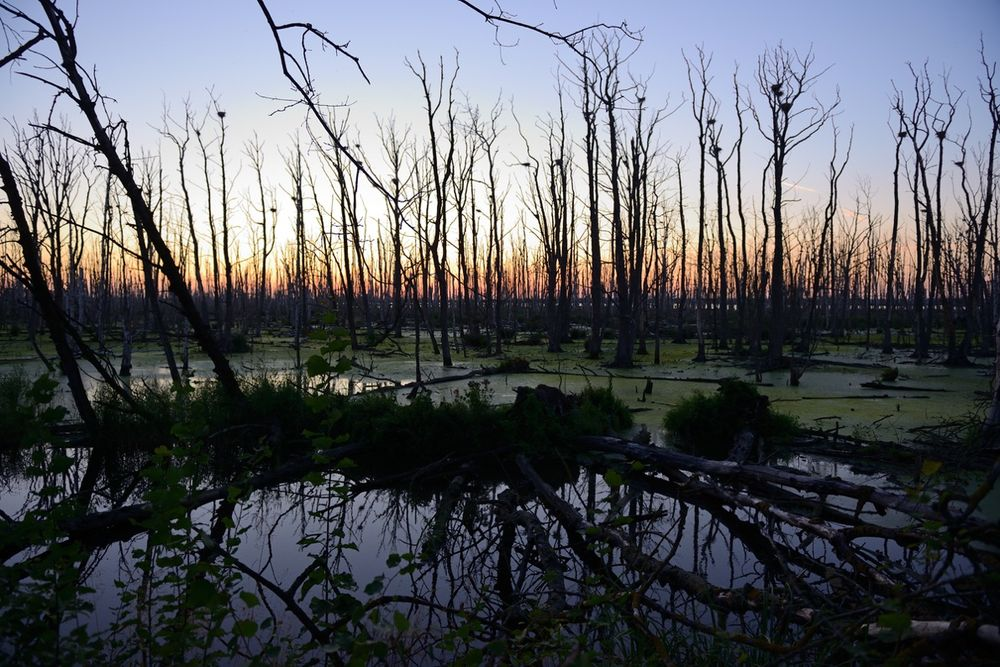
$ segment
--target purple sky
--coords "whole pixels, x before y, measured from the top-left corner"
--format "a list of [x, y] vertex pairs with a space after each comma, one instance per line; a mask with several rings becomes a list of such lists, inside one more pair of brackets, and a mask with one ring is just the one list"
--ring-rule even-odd
[[[892, 164], [892, 137], [887, 127], [892, 80], [908, 86], [907, 62], [928, 63], [932, 74], [949, 70], [952, 84], [966, 91], [958, 122], [965, 127], [969, 117], [982, 118], [977, 88], [980, 33], [984, 36], [988, 58], [1000, 60], [1000, 0], [882, 2], [878, 0], [829, 2], [706, 2], [562, 0], [503, 0], [502, 7], [522, 20], [565, 32], [598, 21], [643, 28], [644, 42], [628, 65], [634, 76], [649, 79], [648, 98], [678, 104], [687, 91], [682, 49], [690, 54], [699, 43], [714, 56], [715, 91], [723, 106], [722, 122], [731, 136], [731, 76], [736, 63], [750, 87], [759, 54], [779, 43], [802, 52], [812, 47], [818, 68], [831, 67], [815, 90], [821, 99], [830, 99], [838, 85], [843, 100], [837, 124], [855, 131], [854, 155], [840, 187], [848, 199], [861, 178], [870, 177], [877, 201], [885, 201]], [[252, 0], [171, 0], [167, 2], [124, 0], [81, 1], [78, 24], [81, 61], [95, 68], [104, 92], [117, 100], [115, 111], [130, 121], [134, 142], [156, 151], [164, 103], [176, 114], [186, 97], [203, 110], [210, 88], [228, 113], [233, 151], [255, 130], [274, 148], [286, 148], [303, 115], [297, 111], [270, 116], [277, 103], [259, 97], [288, 95], [263, 18]], [[419, 50], [431, 64], [441, 55], [450, 63], [457, 48], [461, 65], [458, 86], [471, 102], [487, 108], [499, 97], [511, 101], [525, 126], [554, 108], [554, 85], [560, 54], [570, 62], [570, 54], [535, 34], [502, 27], [499, 40], [516, 46], [501, 48], [495, 42], [493, 29], [455, 0], [372, 0], [357, 2], [271, 0], [277, 20], [308, 20], [338, 41], [350, 41], [350, 50], [360, 58], [373, 83], [367, 86], [347, 60], [330, 53], [314, 53], [315, 78], [326, 102], [352, 102], [351, 118], [366, 141], [378, 144], [371, 132], [374, 116], [394, 116], [423, 132], [419, 83], [403, 64]], [[33, 108], [46, 108], [50, 92], [7, 69], [0, 78], [0, 112], [6, 120], [27, 121]], [[791, 176], [806, 188], [822, 188], [831, 141], [826, 131], [792, 157]], [[661, 143], [675, 151], [691, 144], [695, 138], [689, 109], [685, 105], [662, 126]], [[751, 142], [746, 159], [748, 177], [758, 178], [764, 146]], [[523, 149], [508, 115], [509, 161], [517, 162]], [[80, 118], [68, 117], [79, 128]], [[31, 9], [29, 0], [17, 3]]]

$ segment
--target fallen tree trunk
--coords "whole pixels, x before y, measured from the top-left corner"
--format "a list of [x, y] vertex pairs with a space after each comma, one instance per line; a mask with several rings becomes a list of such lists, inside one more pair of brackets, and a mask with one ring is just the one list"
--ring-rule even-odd
[[[950, 524], [960, 517], [947, 510], [947, 501], [942, 503], [942, 510], [914, 500], [902, 494], [883, 491], [867, 485], [860, 485], [833, 478], [820, 478], [762, 465], [709, 460], [663, 448], [648, 446], [613, 437], [586, 436], [577, 439], [577, 444], [583, 449], [621, 455], [627, 459], [638, 461], [657, 467], [663, 467], [707, 474], [717, 478], [737, 481], [744, 480], [769, 483], [827, 496], [840, 496], [855, 499], [859, 502], [856, 514], [869, 502], [881, 510], [892, 509], [918, 518], [944, 522]], [[962, 527], [984, 529], [994, 534], [998, 529], [996, 522], [988, 523], [972, 518], [967, 518]]]
[[[903, 634], [908, 637], [929, 639], [934, 638], [950, 637], [979, 640], [992, 646], [1000, 647], [1000, 628], [996, 625], [978, 625], [966, 619], [957, 619], [956, 621], [918, 620], [912, 620]], [[862, 632], [873, 637], [888, 635], [894, 639], [898, 636], [898, 632], [875, 624], [867, 624], [862, 627]]]

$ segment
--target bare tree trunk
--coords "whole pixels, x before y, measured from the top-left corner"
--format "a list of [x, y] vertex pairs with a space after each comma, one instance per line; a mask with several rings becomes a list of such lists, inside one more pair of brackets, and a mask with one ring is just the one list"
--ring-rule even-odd
[[773, 192], [771, 207], [774, 235], [770, 281], [771, 314], [769, 325], [768, 366], [778, 367], [783, 359], [783, 349], [786, 327], [786, 304], [784, 263], [786, 259], [784, 248], [785, 235], [783, 211], [784, 172], [788, 155], [796, 147], [810, 138], [829, 120], [840, 101], [839, 95], [829, 107], [815, 101], [810, 109], [795, 111], [795, 105], [811, 90], [819, 75], [810, 73], [815, 59], [811, 52], [802, 57], [779, 46], [759, 59], [757, 79], [760, 89], [766, 100], [770, 117], [765, 125], [754, 108], [754, 117], [759, 129], [772, 148], [769, 167], [773, 170], [772, 184]]
[[585, 139], [588, 191], [588, 207], [591, 263], [591, 287], [590, 291], [591, 303], [591, 331], [586, 345], [588, 356], [592, 359], [597, 359], [601, 356], [603, 295], [602, 258], [600, 236], [599, 194], [600, 190], [598, 180], [599, 140], [597, 134], [597, 106], [594, 87], [597, 83], [598, 76], [596, 72], [591, 80], [590, 59], [584, 57], [582, 89], [583, 94], [582, 111], [585, 123]]

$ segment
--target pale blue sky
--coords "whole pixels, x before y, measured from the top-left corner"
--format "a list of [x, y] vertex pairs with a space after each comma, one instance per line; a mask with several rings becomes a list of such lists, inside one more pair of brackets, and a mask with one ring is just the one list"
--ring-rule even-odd
[[[1000, 59], [1000, 0], [918, 1], [766, 2], [732, 1], [685, 3], [668, 1], [502, 0], [502, 6], [522, 20], [565, 32], [599, 20], [644, 29], [644, 42], [628, 66], [638, 77], [650, 77], [649, 99], [680, 101], [687, 88], [681, 49], [691, 53], [698, 43], [714, 56], [715, 91], [730, 114], [732, 69], [738, 62], [745, 81], [751, 85], [758, 55], [781, 42], [790, 49], [813, 49], [817, 67], [830, 67], [816, 93], [827, 100], [838, 85], [843, 99], [838, 125], [855, 127], [855, 154], [841, 188], [848, 194], [861, 177], [869, 176], [877, 193], [885, 193], [892, 157], [892, 138], [887, 126], [892, 79], [907, 85], [906, 63], [928, 61], [932, 73], [950, 70], [952, 83], [965, 91], [975, 119], [980, 113], [977, 88], [979, 36], [983, 33], [989, 58]], [[78, 27], [81, 62], [95, 68], [105, 93], [118, 100], [114, 110], [129, 120], [135, 141], [154, 150], [164, 102], [176, 112], [189, 95], [197, 108], [205, 105], [210, 87], [228, 112], [234, 148], [255, 130], [274, 146], [286, 146], [302, 114], [267, 115], [278, 105], [257, 96], [289, 94], [279, 72], [272, 41], [255, 2], [248, 0], [81, 0]], [[430, 62], [442, 55], [450, 62], [457, 48], [462, 68], [457, 85], [475, 104], [488, 108], [499, 95], [511, 100], [525, 125], [553, 108], [557, 54], [570, 55], [539, 36], [512, 28], [501, 28], [500, 40], [517, 46], [502, 49], [495, 44], [493, 29], [455, 0], [271, 1], [277, 20], [308, 20], [359, 55], [373, 83], [366, 86], [348, 61], [331, 53], [314, 53], [315, 78], [327, 102], [352, 101], [352, 118], [366, 134], [375, 114], [420, 123], [421, 104], [419, 84], [403, 63], [419, 50]], [[0, 115], [26, 121], [33, 108], [47, 106], [50, 92], [7, 69], [0, 78]], [[830, 140], [824, 133], [792, 160], [791, 171], [803, 184], [821, 187]], [[677, 149], [693, 142], [693, 124], [686, 106], [663, 126], [663, 141]], [[751, 144], [747, 175], [760, 172], [752, 154], [764, 150]], [[512, 161], [521, 144], [515, 141], [510, 148]], [[517, 137], [508, 117], [509, 135]], [[722, 116], [729, 133], [733, 123]]]

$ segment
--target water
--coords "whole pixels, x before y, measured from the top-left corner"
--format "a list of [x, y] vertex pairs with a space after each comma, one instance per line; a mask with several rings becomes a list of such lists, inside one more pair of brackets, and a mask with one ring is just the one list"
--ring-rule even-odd
[[[517, 634], [531, 618], [544, 619], [560, 580], [567, 608], [578, 611], [550, 632], [567, 644], [581, 643], [612, 655], [626, 655], [637, 647], [611, 639], [629, 624], [591, 601], [620, 585], [627, 592], [644, 589], [644, 620], [660, 634], [685, 632], [665, 610], [683, 614], [694, 623], [752, 634], [773, 632], [774, 617], [752, 610], [721, 620], [699, 597], [627, 565], [629, 557], [596, 534], [582, 533], [582, 544], [603, 564], [597, 572], [551, 510], [525, 490], [520, 479], [497, 485], [478, 485], [473, 474], [455, 498], [444, 483], [435, 489], [375, 488], [332, 471], [313, 483], [293, 481], [255, 492], [235, 506], [227, 558], [217, 558], [222, 573], [239, 579], [228, 583], [232, 619], [256, 621], [258, 631], [242, 640], [233, 664], [265, 646], [281, 646], [288, 656], [309, 637], [287, 603], [260, 581], [292, 593], [293, 601], [319, 624], [336, 624], [343, 595], [381, 612], [376, 620], [369, 612], [343, 627], [355, 636], [361, 628], [418, 664], [433, 664]], [[557, 491], [583, 518], [611, 529], [650, 559], [695, 575], [722, 591], [780, 594], [791, 577], [810, 592], [794, 605], [816, 607], [831, 593], [842, 595], [835, 572], [852, 573], [830, 543], [752, 509], [720, 506], [635, 485], [609, 486], [601, 474], [607, 464], [599, 464], [594, 472], [582, 469]], [[196, 551], [157, 546], [149, 571], [136, 551], [150, 548], [143, 533], [92, 552], [81, 567], [81, 585], [91, 588], [94, 611], [64, 620], [66, 628], [82, 622], [91, 636], [134, 644], [135, 625], [120, 626], [122, 620], [150, 619], [162, 624], [179, 613], [166, 607], [157, 611], [157, 598], [184, 589], [170, 582], [170, 574], [193, 567]], [[925, 561], [920, 549], [907, 549], [890, 540], [867, 537], [855, 541], [857, 555], [911, 586], [920, 582], [906, 577], [930, 576], [941, 561]], [[8, 477], [0, 503], [14, 520], [33, 502], [27, 480]], [[190, 512], [192, 527], [176, 533], [190, 537], [209, 533], [220, 503], [211, 503]], [[866, 482], [843, 465], [796, 456], [793, 466]], [[506, 519], [500, 508], [512, 487], [523, 497], [521, 520]], [[948, 567], [949, 578], [971, 572], [970, 563], [959, 555]], [[482, 620], [457, 647], [446, 639], [466, 630], [472, 617]], [[901, 526], [908, 520], [891, 512], [878, 520], [879, 525]], [[322, 570], [324, 574], [307, 593], [302, 574]], [[251, 592], [267, 604], [250, 608], [237, 593]], [[147, 603], [123, 599], [124, 592], [145, 591]], [[563, 572], [546, 569], [546, 551], [553, 555]], [[409, 619], [405, 630], [393, 624], [393, 611]], [[184, 565], [162, 565], [169, 555], [181, 555]], [[526, 517], [534, 517], [542, 533], [532, 533]], [[850, 513], [854, 506], [830, 499]], [[323, 650], [310, 649], [308, 655], [323, 656]]]

